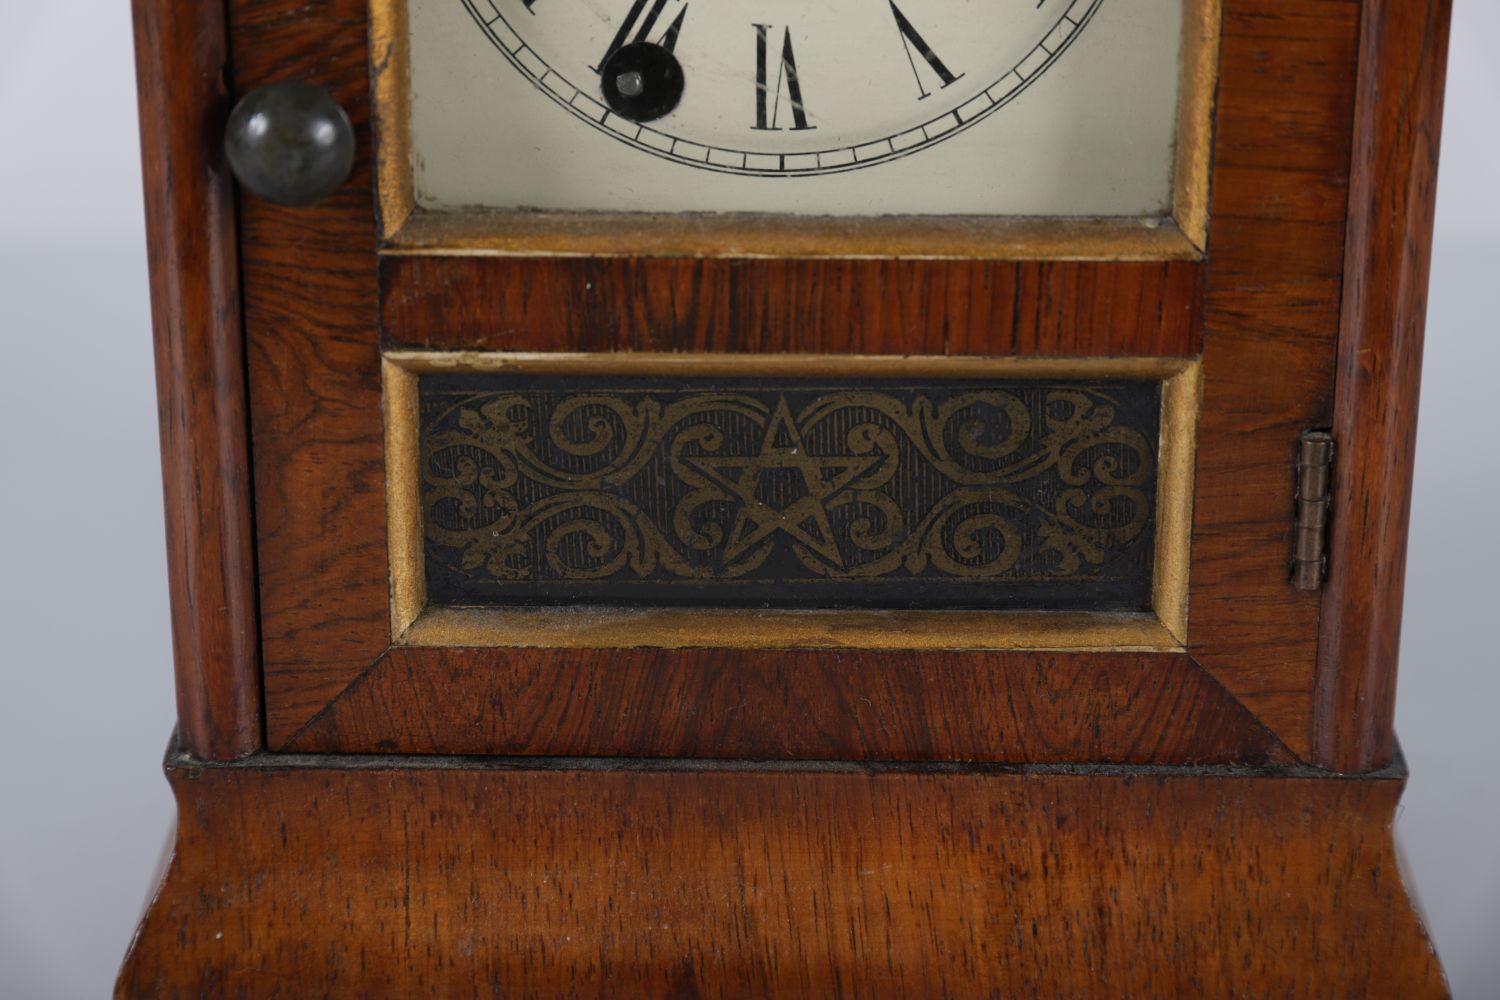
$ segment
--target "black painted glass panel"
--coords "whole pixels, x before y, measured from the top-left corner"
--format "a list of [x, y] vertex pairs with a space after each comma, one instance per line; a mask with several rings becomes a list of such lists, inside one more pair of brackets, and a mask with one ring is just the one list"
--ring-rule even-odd
[[421, 486], [427, 595], [432, 605], [567, 604], [864, 608], [1147, 610], [1151, 607], [1161, 383], [1129, 380], [1036, 380], [709, 378], [473, 373], [420, 376]]

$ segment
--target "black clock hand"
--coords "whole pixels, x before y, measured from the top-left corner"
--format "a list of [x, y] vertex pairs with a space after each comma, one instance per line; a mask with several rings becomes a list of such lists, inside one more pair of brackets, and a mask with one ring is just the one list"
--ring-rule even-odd
[[687, 12], [687, 7], [685, 4], [682, 9], [664, 34], [658, 43], [661, 47], [669, 52], [673, 52]]
[[[624, 46], [646, 6], [647, 0], [634, 0], [625, 18], [599, 63], [600, 70], [618, 50]], [[647, 40], [650, 32], [666, 6], [667, 0], [655, 0], [644, 22], [635, 33], [633, 42], [643, 42]], [[680, 26], [685, 9], [669, 31], [674, 45], [676, 32]], [[665, 46], [670, 52], [672, 45]]]
[[651, 121], [670, 113], [680, 101], [684, 85], [683, 71], [673, 52], [687, 12], [685, 2], [657, 44], [650, 41], [651, 34], [666, 8], [668, 0], [648, 0], [634, 0], [598, 67], [602, 92], [609, 107], [619, 115], [635, 122]]

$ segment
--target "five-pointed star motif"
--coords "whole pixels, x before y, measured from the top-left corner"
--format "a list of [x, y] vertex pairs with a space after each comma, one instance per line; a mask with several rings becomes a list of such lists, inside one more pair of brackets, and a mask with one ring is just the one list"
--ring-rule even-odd
[[[768, 422], [758, 453], [744, 456], [699, 456], [686, 458], [728, 495], [742, 502], [725, 542], [724, 559], [729, 562], [772, 533], [782, 531], [838, 567], [843, 563], [828, 517], [828, 503], [876, 462], [877, 456], [816, 457], [808, 454], [784, 397], [779, 399]], [[789, 470], [800, 475], [800, 492], [775, 504], [762, 494], [763, 476], [773, 470]]]

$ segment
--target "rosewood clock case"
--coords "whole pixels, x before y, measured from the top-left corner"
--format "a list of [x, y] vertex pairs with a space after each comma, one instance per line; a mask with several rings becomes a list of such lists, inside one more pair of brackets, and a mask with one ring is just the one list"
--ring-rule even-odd
[[[1175, 208], [1165, 224], [575, 216], [445, 217], [416, 207], [403, 168], [403, 19], [394, 3], [135, 0], [180, 723], [167, 766], [181, 807], [177, 856], [121, 975], [121, 995], [254, 994], [300, 975], [359, 996], [487, 983], [508, 996], [634, 989], [644, 995], [974, 995], [991, 988], [1058, 996], [1117, 982], [1111, 994], [1212, 992], [1234, 981], [1259, 991], [1441, 994], [1441, 975], [1399, 881], [1389, 827], [1403, 777], [1392, 731], [1394, 676], [1448, 10], [1446, 2], [1239, 0], [1191, 4]], [[921, 438], [916, 404], [967, 406], [976, 390], [1000, 394], [1038, 421], [1106, 408], [1113, 460], [1138, 453], [1139, 524], [1112, 523], [1100, 558], [1058, 573], [1070, 541], [1017, 522], [1018, 562], [980, 588], [931, 567], [935, 549], [850, 548], [832, 494], [871, 470], [874, 452], [838, 451], [801, 415], [827, 397], [896, 437]], [[616, 435], [643, 426], [639, 402], [749, 412], [729, 459], [683, 450], [672, 487], [610, 480], [653, 534], [626, 569], [571, 578], [538, 547], [496, 547], [463, 505], [456, 455], [503, 454], [514, 409], [543, 420], [580, 393], [612, 400]], [[290, 78], [324, 86], [350, 115], [359, 150], [349, 182], [320, 204], [293, 209], [237, 191], [218, 146], [233, 97]], [[920, 522], [946, 500], [914, 445], [891, 444], [887, 497]], [[714, 561], [670, 540], [684, 495], [717, 488], [728, 536]], [[788, 529], [789, 500], [753, 506], [773, 473], [807, 486]], [[875, 550], [900, 578], [837, 574]], [[577, 489], [516, 480], [503, 504]], [[715, 569], [757, 550], [771, 553], [733, 581]], [[297, 871], [312, 872], [319, 892], [297, 904]]]

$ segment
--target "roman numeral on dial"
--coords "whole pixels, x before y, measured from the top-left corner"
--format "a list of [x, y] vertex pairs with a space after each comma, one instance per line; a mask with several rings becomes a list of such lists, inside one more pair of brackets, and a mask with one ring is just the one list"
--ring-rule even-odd
[[931, 95], [925, 84], [917, 63], [917, 55], [921, 58], [940, 82], [939, 89], [945, 88], [960, 79], [964, 74], [954, 74], [925, 40], [893, 0], [888, 1], [920, 94], [919, 101]]
[[[773, 25], [755, 23], [756, 33], [756, 123], [753, 128], [759, 130], [785, 130], [786, 126], [780, 124], [782, 95], [785, 91], [792, 123], [791, 130], [807, 130], [816, 128], [808, 123], [789, 27], [783, 28], [779, 61], [770, 58], [770, 39]], [[774, 60], [774, 72], [771, 64]]]

